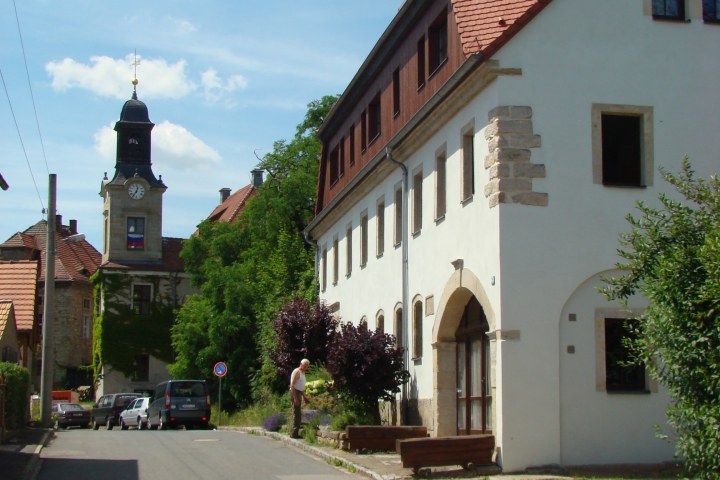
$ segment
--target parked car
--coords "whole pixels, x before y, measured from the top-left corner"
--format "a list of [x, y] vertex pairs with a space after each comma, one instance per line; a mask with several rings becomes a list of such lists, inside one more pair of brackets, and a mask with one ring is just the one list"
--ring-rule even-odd
[[148, 412], [148, 427], [154, 430], [159, 428], [163, 430], [181, 425], [187, 428], [194, 427], [207, 428], [210, 417], [210, 400], [206, 380], [172, 380], [158, 384], [155, 390], [155, 394], [151, 402]]
[[81, 405], [70, 403], [57, 403], [52, 405], [52, 414], [56, 416], [55, 426], [61, 429], [65, 429], [69, 426], [79, 426], [82, 428], [86, 428], [90, 425], [91, 413], [89, 410], [85, 410]]
[[137, 393], [117, 393], [113, 394], [105, 395], [99, 399], [92, 409], [91, 416], [91, 422], [94, 430], [97, 430], [101, 424], [105, 424], [108, 430], [112, 430], [113, 426], [118, 424], [120, 413], [126, 409], [126, 407], [141, 395]]
[[122, 430], [127, 430], [129, 426], [134, 426], [141, 430], [147, 428], [147, 416], [150, 398], [146, 397], [142, 397], [136, 399], [127, 406], [127, 408], [120, 413], [119, 422]]

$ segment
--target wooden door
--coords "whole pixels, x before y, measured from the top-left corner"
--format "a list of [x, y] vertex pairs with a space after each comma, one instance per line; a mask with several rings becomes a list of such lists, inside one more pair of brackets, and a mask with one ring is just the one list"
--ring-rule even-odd
[[458, 435], [464, 435], [487, 434], [492, 432], [492, 398], [490, 360], [490, 343], [487, 335], [488, 325], [482, 308], [473, 296], [466, 307], [461, 323], [456, 333], [457, 345], [457, 425]]

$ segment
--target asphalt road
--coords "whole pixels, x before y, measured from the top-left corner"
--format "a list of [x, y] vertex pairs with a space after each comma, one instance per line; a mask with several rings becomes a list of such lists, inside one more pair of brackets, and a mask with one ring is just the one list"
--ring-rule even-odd
[[110, 432], [101, 427], [100, 431], [73, 429], [57, 431], [55, 438], [41, 451], [42, 464], [38, 480], [137, 480], [234, 479], [253, 480], [257, 479], [298, 480], [350, 480], [357, 477], [269, 438], [223, 431], [181, 430], [155, 431], [121, 430], [117, 427]]

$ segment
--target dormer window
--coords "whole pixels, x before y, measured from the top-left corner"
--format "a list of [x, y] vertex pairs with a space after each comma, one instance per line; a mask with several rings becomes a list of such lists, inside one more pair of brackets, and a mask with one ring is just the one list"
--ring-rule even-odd
[[654, 19], [680, 20], [685, 20], [685, 0], [652, 0], [652, 14]]
[[428, 32], [429, 54], [428, 64], [430, 75], [442, 65], [447, 60], [448, 54], [448, 31], [447, 12], [443, 11], [433, 23]]
[[374, 99], [370, 103], [368, 107], [368, 132], [371, 144], [380, 134], [381, 130], [381, 113], [380, 94], [378, 93]]

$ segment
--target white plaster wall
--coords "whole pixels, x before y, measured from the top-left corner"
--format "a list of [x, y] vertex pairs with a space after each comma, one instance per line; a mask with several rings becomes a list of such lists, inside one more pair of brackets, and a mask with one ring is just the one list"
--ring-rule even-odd
[[103, 368], [104, 378], [100, 380], [96, 393], [96, 399], [106, 394], [134, 392], [136, 390], [154, 390], [157, 384], [172, 378], [167, 368], [169, 364], [150, 355], [149, 370], [149, 381], [145, 382], [134, 381], [130, 378], [106, 365]]
[[[652, 188], [611, 188], [592, 184], [590, 111], [593, 102], [650, 106], [654, 108], [654, 162], [676, 172], [683, 156], [689, 154], [698, 172], [706, 176], [717, 171], [720, 142], [715, 134], [720, 103], [715, 86], [720, 70], [720, 28], [700, 22], [660, 22], [643, 15], [643, 0], [608, 0], [604, 2], [555, 0], [495, 56], [503, 67], [521, 67], [523, 76], [499, 79], [499, 105], [531, 105], [535, 132], [542, 136], [542, 148], [532, 150], [532, 163], [546, 164], [547, 178], [533, 181], [535, 191], [549, 193], [548, 208], [500, 205], [502, 285], [502, 328], [520, 328], [522, 341], [502, 351], [504, 386], [503, 450], [509, 471], [530, 464], [560, 463], [560, 397], [558, 319], [563, 305], [580, 283], [596, 273], [612, 267], [617, 260], [618, 233], [629, 230], [623, 216], [633, 211], [636, 199], [656, 205], [659, 191], [670, 191], [656, 172]], [[572, 454], [573, 462], [617, 463], [621, 461], [643, 462], [673, 459], [666, 448], [658, 450], [656, 441], [637, 444], [632, 459], [615, 451], [598, 449], [596, 445], [622, 441], [636, 425], [629, 423], [613, 432], [603, 428], [603, 418], [587, 417], [587, 429], [607, 432], [602, 440], [589, 445], [581, 435], [564, 430], [563, 445], [574, 444], [583, 449]], [[663, 409], [648, 399], [607, 397], [601, 407], [609, 414], [616, 411], [626, 418], [644, 418], [653, 411], [656, 423], [664, 423]], [[590, 391], [587, 401], [596, 395]]]

